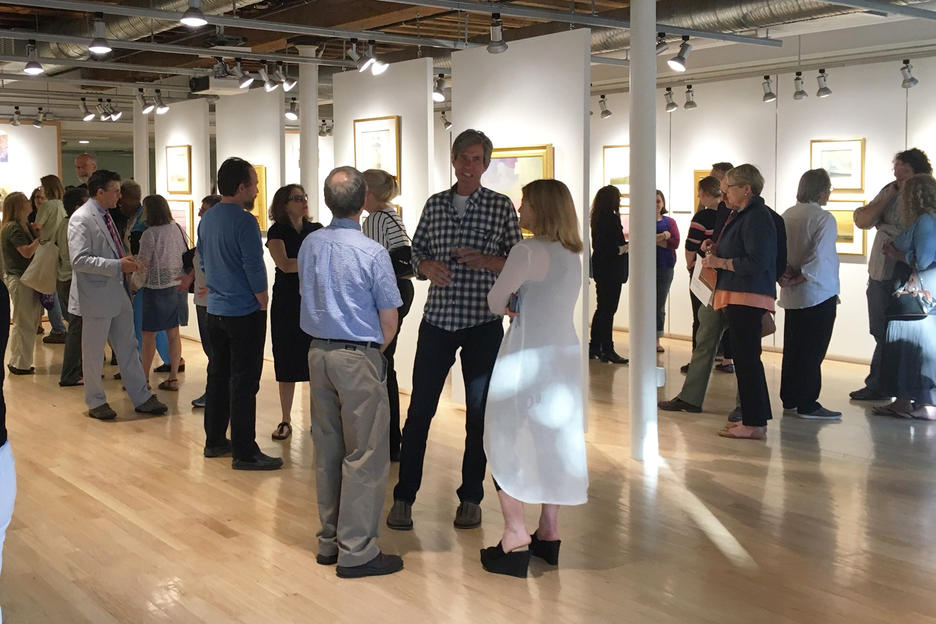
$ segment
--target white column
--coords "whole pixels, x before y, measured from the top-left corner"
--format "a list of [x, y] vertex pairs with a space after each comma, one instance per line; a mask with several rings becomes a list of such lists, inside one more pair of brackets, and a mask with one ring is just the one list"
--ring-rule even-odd
[[134, 102], [133, 109], [133, 178], [140, 186], [144, 195], [152, 194], [154, 190], [150, 183], [150, 167], [149, 116], [143, 114], [139, 102]]
[[[318, 198], [319, 194], [318, 165], [319, 161], [318, 148], [319, 111], [318, 100], [318, 64], [299, 64], [299, 71], [300, 139], [300, 182], [309, 196], [310, 212], [313, 220], [318, 220], [319, 216]], [[299, 56], [315, 57], [316, 46], [298, 46]]]
[[629, 311], [630, 327], [629, 406], [632, 459], [654, 461], [658, 454], [656, 391], [655, 314], [656, 289], [655, 234], [655, 214], [650, 208], [655, 202], [656, 121], [655, 112], [656, 63], [655, 44], [656, 0], [633, 0], [631, 4], [630, 92], [631, 102], [629, 125], [631, 150], [630, 163], [630, 250]]

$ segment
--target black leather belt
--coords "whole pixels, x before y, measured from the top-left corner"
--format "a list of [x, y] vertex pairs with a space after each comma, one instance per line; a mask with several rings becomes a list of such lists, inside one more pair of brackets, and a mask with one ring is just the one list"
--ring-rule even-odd
[[373, 348], [379, 350], [382, 345], [378, 343], [366, 341], [358, 341], [339, 339], [331, 339], [312, 337], [312, 340], [324, 342], [356, 346], [367, 348]]

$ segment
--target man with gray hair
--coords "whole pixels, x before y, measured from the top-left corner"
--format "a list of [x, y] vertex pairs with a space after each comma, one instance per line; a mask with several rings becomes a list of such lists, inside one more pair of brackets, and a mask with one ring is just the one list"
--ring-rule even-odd
[[421, 482], [428, 433], [445, 380], [459, 349], [466, 394], [466, 434], [462, 468], [462, 482], [456, 493], [460, 501], [454, 521], [455, 528], [470, 529], [480, 525], [486, 460], [483, 449], [484, 415], [489, 381], [503, 335], [502, 316], [491, 314], [486, 298], [512, 247], [522, 238], [515, 208], [508, 197], [481, 186], [481, 177], [490, 164], [493, 144], [481, 131], [468, 129], [458, 135], [452, 145], [451, 158], [457, 182], [452, 188], [434, 195], [427, 200], [412, 242], [412, 261], [418, 276], [431, 282], [420, 328], [414, 364], [412, 393], [406, 422], [403, 430], [399, 479], [394, 491], [394, 503], [386, 522], [392, 529], [409, 530], [413, 527], [411, 509]]
[[317, 499], [321, 524], [317, 562], [323, 565], [337, 564], [337, 576], [351, 578], [389, 574], [402, 570], [403, 562], [400, 556], [381, 553], [377, 540], [389, 469], [389, 401], [386, 386], [387, 364], [382, 353], [394, 337], [397, 326], [397, 309], [402, 303], [387, 249], [362, 234], [360, 224], [367, 188], [362, 174], [352, 167], [338, 167], [329, 174], [324, 185], [325, 202], [334, 215], [330, 225], [309, 235], [302, 243], [297, 260], [301, 296], [300, 327], [312, 338], [308, 355], [312, 421], [311, 428], [315, 449]]
[[81, 186], [87, 188], [87, 184], [91, 176], [98, 168], [95, 157], [87, 153], [83, 153], [74, 158], [75, 174]]

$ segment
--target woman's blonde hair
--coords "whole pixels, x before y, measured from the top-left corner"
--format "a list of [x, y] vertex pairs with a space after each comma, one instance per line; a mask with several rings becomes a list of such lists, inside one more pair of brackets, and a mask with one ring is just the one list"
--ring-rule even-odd
[[751, 186], [751, 190], [754, 195], [760, 195], [764, 187], [764, 178], [756, 167], [750, 164], [743, 164], [734, 168], [727, 172], [726, 176], [729, 180], [729, 183]]
[[31, 211], [31, 206], [29, 198], [23, 192], [13, 192], [6, 196], [3, 201], [3, 210], [2, 221], [0, 221], [0, 229], [10, 223], [16, 222], [18, 210], [27, 208]]
[[906, 180], [903, 184], [900, 195], [899, 215], [904, 226], [909, 226], [921, 215], [925, 213], [936, 214], [936, 180], [931, 174], [923, 173], [918, 173]]
[[560, 181], [552, 179], [540, 179], [529, 183], [522, 188], [523, 198], [533, 207], [534, 222], [531, 229], [537, 237], [550, 241], [559, 241], [567, 250], [577, 253], [582, 252], [583, 246], [579, 231], [579, 226], [571, 193], [565, 184]]
[[46, 200], [63, 199], [65, 191], [61, 181], [57, 176], [52, 174], [41, 177], [40, 181], [46, 198]]
[[400, 187], [398, 182], [393, 175], [383, 170], [375, 169], [368, 169], [362, 173], [367, 187], [367, 189], [376, 200], [382, 204], [387, 204], [400, 193]]

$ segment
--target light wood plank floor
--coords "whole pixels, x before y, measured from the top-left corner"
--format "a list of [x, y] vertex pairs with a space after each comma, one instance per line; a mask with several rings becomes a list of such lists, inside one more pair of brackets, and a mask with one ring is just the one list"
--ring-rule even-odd
[[[781, 415], [778, 398], [767, 442], [726, 440], [714, 435], [735, 400], [733, 376], [714, 372], [704, 414], [660, 414], [661, 466], [651, 468], [628, 460], [627, 368], [592, 363], [589, 457], [591, 483], [589, 504], [562, 511], [563, 547], [558, 570], [535, 561], [527, 580], [488, 575], [479, 567], [478, 548], [497, 542], [502, 524], [492, 484], [488, 480], [482, 529], [458, 532], [452, 528], [463, 436], [463, 414], [450, 405], [441, 408], [430, 437], [425, 481], [414, 509], [414, 532], [383, 531], [383, 549], [404, 555], [406, 570], [389, 578], [337, 580], [333, 568], [315, 564], [317, 519], [305, 387], [297, 393], [294, 436], [285, 444], [269, 440], [280, 415], [271, 363], [265, 365], [258, 410], [258, 438], [264, 450], [285, 457], [285, 470], [272, 473], [232, 472], [229, 459], [203, 459], [202, 415], [188, 406], [204, 387], [206, 362], [197, 342], [183, 346], [188, 365], [179, 394], [159, 393], [172, 407], [170, 416], [137, 418], [108, 366], [106, 388], [120, 419], [107, 424], [86, 417], [80, 389], [56, 386], [62, 346], [37, 346], [37, 376], [7, 378], [8, 424], [19, 476], [19, 495], [3, 558], [0, 601], [8, 623], [206, 622], [210, 623], [363, 622], [887, 622], [936, 622], [936, 479], [936, 423], [899, 421], [871, 416], [867, 405], [846, 402], [847, 392], [859, 386], [866, 372], [863, 366], [830, 362], [825, 367], [824, 405], [846, 411], [842, 424], [808, 422]], [[661, 359], [669, 376], [661, 398], [675, 396], [683, 379], [677, 368], [688, 360], [689, 343], [667, 339]], [[775, 396], [779, 385], [779, 354], [765, 354], [768, 381]]]

